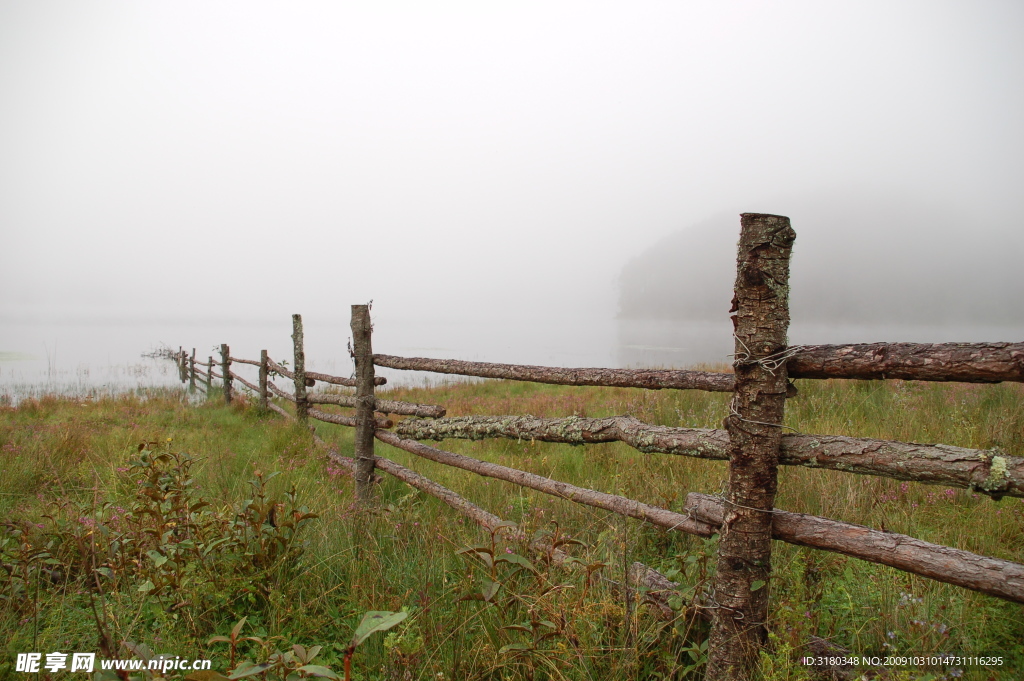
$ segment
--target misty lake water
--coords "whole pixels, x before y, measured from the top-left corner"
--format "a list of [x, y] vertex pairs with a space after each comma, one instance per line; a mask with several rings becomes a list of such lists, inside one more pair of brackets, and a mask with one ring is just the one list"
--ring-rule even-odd
[[[227, 341], [233, 356], [257, 359], [263, 347], [277, 360], [292, 359], [290, 318], [279, 322], [191, 323], [184, 321], [115, 321], [96, 323], [4, 323], [0, 330], [0, 393], [12, 401], [48, 393], [82, 396], [180, 386], [175, 366], [169, 361], [142, 357], [161, 347], [196, 349], [198, 358], [217, 357], [219, 344]], [[388, 354], [569, 367], [685, 367], [700, 363], [730, 363], [731, 324], [603, 319], [579, 322], [498, 321], [494, 322], [419, 320], [378, 315], [374, 321], [374, 351]], [[854, 326], [794, 323], [789, 333], [792, 344], [895, 341], [922, 342], [1021, 341], [1024, 337], [1024, 326], [929, 327], [925, 326]], [[353, 368], [346, 347], [349, 336], [348, 321], [305, 319], [307, 369], [339, 375], [350, 376]], [[440, 382], [454, 377], [378, 368], [392, 385]], [[245, 366], [238, 370], [255, 379], [256, 368]]]

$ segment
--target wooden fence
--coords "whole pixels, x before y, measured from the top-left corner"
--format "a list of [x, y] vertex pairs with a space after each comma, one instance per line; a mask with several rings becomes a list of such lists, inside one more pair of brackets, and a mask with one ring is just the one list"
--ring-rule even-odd
[[[787, 346], [789, 256], [795, 236], [787, 217], [743, 214], [732, 312], [736, 348], [733, 374], [690, 370], [574, 369], [390, 356], [372, 353], [369, 305], [353, 305], [351, 326], [355, 379], [306, 371], [301, 316], [293, 315], [293, 366], [291, 370], [262, 353], [259, 361], [231, 357], [228, 345], [222, 345], [218, 364], [212, 356], [204, 364], [182, 350], [174, 355], [183, 381], [212, 395], [214, 377], [221, 380], [224, 400], [231, 403], [234, 380], [259, 394], [260, 406], [303, 422], [314, 419], [356, 428], [353, 457], [330, 452], [331, 459], [353, 470], [358, 500], [372, 500], [375, 470], [381, 470], [442, 501], [487, 529], [498, 528], [502, 520], [448, 489], [388, 459], [374, 455], [374, 439], [429, 460], [647, 522], [667, 530], [703, 536], [721, 535], [713, 594], [687, 607], [713, 620], [707, 679], [747, 679], [766, 634], [772, 539], [847, 555], [1024, 604], [1024, 565], [925, 542], [913, 537], [774, 508], [778, 465], [804, 466], [963, 488], [998, 499], [1003, 496], [1024, 497], [1024, 459], [997, 451], [836, 436], [781, 432], [785, 400], [796, 393], [790, 378], [891, 379], [991, 383], [1005, 381], [1024, 382], [1024, 343], [876, 344]], [[445, 417], [444, 407], [378, 399], [373, 389], [387, 381], [373, 374], [375, 367], [553, 384], [696, 390], [734, 393], [725, 430], [674, 428], [644, 423], [627, 416], [609, 418], [502, 416]], [[640, 451], [729, 461], [729, 490], [721, 496], [690, 493], [681, 513], [427, 446], [421, 440], [465, 439], [506, 438], [575, 444], [621, 441]], [[628, 575], [631, 585], [645, 587], [648, 599], [668, 616], [667, 597], [677, 585], [637, 562]], [[319, 395], [306, 392], [317, 381], [356, 388], [354, 395]], [[259, 366], [259, 384], [250, 383], [232, 369], [233, 363]], [[283, 391], [268, 380], [271, 375], [293, 379], [294, 391]], [[355, 409], [351, 416], [316, 409], [319, 403]], [[272, 394], [295, 404], [295, 417], [270, 400]], [[393, 422], [387, 415], [420, 417]]]

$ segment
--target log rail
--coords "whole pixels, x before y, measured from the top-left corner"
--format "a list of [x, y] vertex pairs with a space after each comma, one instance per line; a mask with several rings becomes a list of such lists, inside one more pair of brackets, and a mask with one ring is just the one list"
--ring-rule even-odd
[[[793, 352], [786, 363], [789, 378], [820, 379], [834, 378], [872, 380], [894, 379], [949, 382], [995, 383], [1004, 381], [1024, 382], [1024, 343], [955, 343], [933, 344], [903, 343], [795, 346], [785, 352]], [[487, 378], [576, 386], [632, 387], [650, 389], [692, 389], [716, 392], [733, 392], [735, 376], [731, 373], [684, 370], [613, 369], [595, 368], [563, 368], [373, 354], [374, 364], [391, 369], [423, 371]]]
[[[968, 489], [997, 498], [1004, 496], [1024, 497], [1024, 457], [1009, 456], [997, 450], [978, 450], [939, 444], [934, 445], [838, 436], [796, 434], [782, 436], [779, 464], [833, 470]], [[421, 440], [504, 438], [580, 445], [621, 441], [643, 453], [661, 453], [715, 460], [729, 460], [729, 437], [726, 430], [678, 428], [649, 425], [629, 416], [602, 418], [571, 417], [563, 418], [511, 416], [468, 416], [437, 419], [407, 419], [399, 422], [396, 433], [404, 437]]]

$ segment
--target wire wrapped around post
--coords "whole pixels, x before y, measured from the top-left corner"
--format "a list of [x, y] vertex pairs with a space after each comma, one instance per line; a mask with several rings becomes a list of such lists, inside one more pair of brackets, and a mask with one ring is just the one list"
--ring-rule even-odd
[[749, 679], [761, 648], [767, 641], [768, 594], [771, 571], [772, 515], [777, 487], [777, 471], [788, 382], [785, 361], [776, 361], [786, 349], [789, 320], [789, 263], [795, 235], [788, 217], [743, 213], [732, 308], [735, 342], [735, 389], [726, 424], [730, 441], [729, 490], [725, 498], [726, 509], [721, 529], [714, 588], [717, 605], [710, 639], [707, 675], [708, 681], [735, 681]]
[[374, 368], [371, 338], [372, 330], [368, 305], [351, 305], [352, 354], [355, 364], [357, 384], [356, 389], [356, 425], [354, 453], [356, 497], [360, 503], [369, 503], [373, 497], [373, 483], [375, 465], [374, 444], [375, 425], [374, 416], [376, 405], [374, 383]]

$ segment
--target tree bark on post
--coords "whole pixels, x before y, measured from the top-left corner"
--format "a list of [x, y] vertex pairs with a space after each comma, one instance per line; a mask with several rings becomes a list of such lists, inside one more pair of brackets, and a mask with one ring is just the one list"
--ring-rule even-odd
[[767, 636], [766, 624], [771, 567], [772, 515], [777, 487], [777, 469], [788, 380], [784, 361], [777, 361], [787, 344], [790, 251], [796, 236], [787, 217], [759, 214], [742, 214], [737, 261], [737, 274], [732, 305], [735, 342], [735, 389], [729, 415], [725, 422], [730, 438], [729, 488], [726, 498], [726, 513], [721, 529], [714, 590], [717, 605], [710, 639], [707, 677], [708, 681], [748, 680]]
[[268, 361], [268, 351], [265, 349], [261, 351], [261, 357], [259, 371], [259, 409], [262, 411], [268, 411], [268, 376], [269, 372]]
[[221, 344], [221, 364], [223, 383], [223, 392], [226, 405], [230, 405], [232, 400], [232, 385], [230, 369], [230, 361], [229, 346], [226, 344]]
[[185, 355], [183, 348], [179, 345], [179, 351], [177, 354], [177, 362], [179, 373], [179, 378], [182, 384], [187, 382]]
[[214, 364], [213, 357], [209, 355], [208, 360], [206, 378], [205, 383], [207, 399], [211, 396], [212, 380], [212, 371]]
[[306, 380], [304, 346], [304, 338], [301, 314], [292, 314], [293, 325], [294, 369], [294, 382], [296, 402], [296, 416], [300, 423], [306, 423], [308, 419], [308, 404], [306, 394]]
[[195, 393], [196, 387], [195, 357], [197, 349], [193, 348], [192, 353], [189, 359], [189, 379], [190, 385], [189, 389], [191, 393]]
[[374, 475], [374, 438], [375, 430], [374, 413], [376, 405], [374, 390], [374, 369], [371, 340], [372, 330], [368, 305], [351, 305], [351, 327], [353, 342], [352, 352], [355, 364], [357, 384], [356, 389], [356, 420], [354, 457], [356, 461], [355, 472], [356, 497], [359, 502], [365, 503], [370, 501], [373, 496], [372, 482]]

